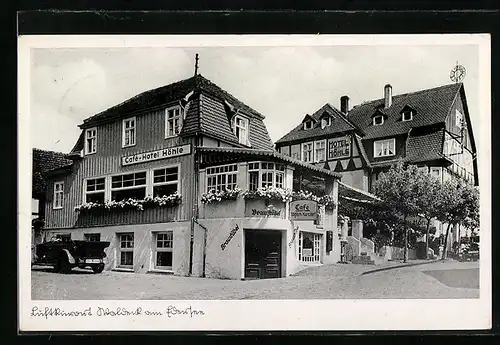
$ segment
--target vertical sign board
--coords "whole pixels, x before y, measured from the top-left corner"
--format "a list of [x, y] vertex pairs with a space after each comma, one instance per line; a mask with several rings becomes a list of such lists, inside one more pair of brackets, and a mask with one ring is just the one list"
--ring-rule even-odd
[[290, 202], [290, 220], [316, 220], [318, 216], [318, 209], [317, 202], [310, 200], [299, 200]]
[[332, 138], [328, 140], [328, 160], [334, 160], [351, 157], [351, 140], [350, 136], [344, 136], [342, 137]]

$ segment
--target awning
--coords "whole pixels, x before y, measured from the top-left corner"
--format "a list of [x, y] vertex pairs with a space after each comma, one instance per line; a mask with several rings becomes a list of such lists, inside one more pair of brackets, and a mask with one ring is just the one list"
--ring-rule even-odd
[[342, 202], [341, 199], [362, 203], [368, 203], [376, 201], [380, 201], [381, 199], [374, 195], [370, 193], [353, 187], [339, 181], [339, 186], [338, 193], [339, 201]]

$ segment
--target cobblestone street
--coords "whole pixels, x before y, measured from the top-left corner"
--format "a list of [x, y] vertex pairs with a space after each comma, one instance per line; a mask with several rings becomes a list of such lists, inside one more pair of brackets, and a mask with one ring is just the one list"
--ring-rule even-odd
[[70, 274], [56, 274], [49, 268], [33, 268], [31, 275], [32, 283], [32, 300], [66, 299], [71, 300], [105, 300], [112, 299], [133, 300], [227, 299], [362, 299], [385, 298], [389, 299], [408, 298], [479, 298], [479, 262], [457, 262], [451, 261], [428, 263], [419, 265], [395, 268], [396, 263], [384, 266], [389, 269], [371, 273], [367, 271], [380, 268], [380, 266], [350, 265], [328, 265], [310, 268], [288, 278], [244, 281], [183, 277], [167, 275], [123, 273], [106, 271], [100, 274], [93, 274], [89, 271], [75, 270]]

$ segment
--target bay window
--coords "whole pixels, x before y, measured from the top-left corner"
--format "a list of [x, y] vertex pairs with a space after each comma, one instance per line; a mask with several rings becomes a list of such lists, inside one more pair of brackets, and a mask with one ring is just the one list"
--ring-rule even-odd
[[111, 200], [118, 201], [130, 198], [139, 199], [144, 199], [146, 195], [146, 173], [145, 171], [139, 172], [120, 175], [112, 176], [111, 179]]
[[228, 165], [206, 168], [206, 174], [207, 182], [206, 184], [207, 188], [207, 192], [213, 190], [217, 192], [236, 188], [237, 184], [237, 164], [232, 164]]
[[178, 166], [171, 167], [158, 169], [153, 170], [153, 196], [158, 197], [167, 196], [178, 192], [179, 188], [179, 170]]
[[311, 163], [313, 160], [313, 144], [311, 143], [304, 143], [303, 142], [301, 151], [302, 153], [302, 161], [309, 163]]
[[280, 188], [285, 188], [285, 182], [284, 184], [285, 174], [285, 168], [283, 164], [278, 164], [270, 162], [252, 162], [248, 164], [248, 170], [249, 190], [255, 190], [259, 188], [273, 187]]
[[395, 140], [394, 138], [392, 139], [382, 140], [374, 142], [374, 155], [377, 159], [377, 157], [382, 157], [391, 156], [395, 155]]
[[104, 177], [100, 178], [87, 179], [85, 182], [85, 202], [87, 203], [91, 202], [96, 203], [104, 203], [105, 199], [105, 178]]

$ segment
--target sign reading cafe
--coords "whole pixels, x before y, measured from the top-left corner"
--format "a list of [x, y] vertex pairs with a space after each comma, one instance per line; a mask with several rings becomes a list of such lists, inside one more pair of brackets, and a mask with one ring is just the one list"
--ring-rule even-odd
[[189, 144], [180, 146], [172, 147], [141, 153], [122, 157], [122, 164], [123, 166], [141, 163], [157, 160], [170, 158], [190, 154], [191, 152], [191, 145]]
[[290, 203], [290, 220], [315, 220], [318, 215], [318, 211], [317, 202], [309, 200], [298, 200]]
[[343, 137], [333, 138], [328, 140], [328, 159], [337, 159], [341, 158], [350, 157], [351, 153], [351, 139], [348, 135]]

